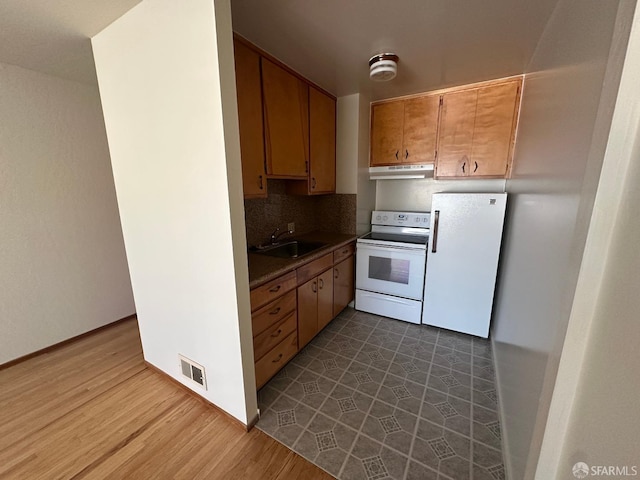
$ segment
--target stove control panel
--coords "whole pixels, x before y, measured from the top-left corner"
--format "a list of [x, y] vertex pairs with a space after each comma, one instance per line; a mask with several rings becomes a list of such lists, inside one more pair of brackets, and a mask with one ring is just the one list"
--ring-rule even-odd
[[430, 212], [408, 212], [386, 211], [373, 211], [371, 224], [374, 225], [400, 226], [429, 228], [430, 224]]

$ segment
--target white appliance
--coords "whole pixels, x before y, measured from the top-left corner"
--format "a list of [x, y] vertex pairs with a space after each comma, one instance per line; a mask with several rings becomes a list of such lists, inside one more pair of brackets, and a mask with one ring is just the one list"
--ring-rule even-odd
[[356, 263], [356, 286], [355, 309], [419, 324], [421, 320], [426, 254], [429, 232], [430, 214], [426, 212], [373, 211], [372, 216], [372, 231], [357, 240]]
[[429, 240], [422, 323], [482, 337], [488, 337], [494, 294], [507, 198], [507, 193], [487, 193], [473, 194], [439, 193], [432, 196], [431, 236]]

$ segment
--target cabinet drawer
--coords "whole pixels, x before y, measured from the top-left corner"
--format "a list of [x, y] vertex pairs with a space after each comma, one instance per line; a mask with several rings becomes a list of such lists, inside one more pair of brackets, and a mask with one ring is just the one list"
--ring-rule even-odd
[[252, 326], [253, 336], [255, 337], [273, 325], [281, 320], [296, 309], [296, 290], [292, 290], [281, 297], [261, 308], [252, 314]]
[[333, 255], [333, 263], [336, 264], [340, 262], [351, 255], [353, 255], [355, 251], [355, 245], [356, 244], [352, 243], [341, 247], [338, 249], [334, 250]]
[[266, 354], [280, 342], [290, 334], [296, 331], [297, 323], [296, 312], [291, 312], [290, 314], [280, 321], [270, 327], [259, 335], [254, 338], [254, 357], [257, 361]]
[[297, 278], [297, 283], [300, 284], [307, 282], [310, 279], [316, 276], [329, 268], [333, 265], [333, 253], [330, 253], [301, 267], [296, 270]]
[[250, 291], [251, 305], [252, 312], [264, 305], [288, 292], [296, 287], [296, 272], [290, 272]]
[[255, 364], [256, 384], [258, 389], [260, 388], [288, 362], [297, 352], [297, 333], [293, 332], [279, 344], [256, 362]]

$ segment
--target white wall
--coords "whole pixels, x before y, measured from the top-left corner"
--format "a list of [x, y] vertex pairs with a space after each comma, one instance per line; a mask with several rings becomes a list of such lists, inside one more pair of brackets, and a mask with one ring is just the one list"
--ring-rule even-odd
[[135, 312], [118, 213], [99, 96], [97, 88], [0, 63], [0, 364], [36, 351], [130, 315]]
[[637, 313], [640, 309], [640, 251], [637, 246], [640, 229], [640, 218], [637, 213], [640, 191], [637, 186], [640, 179], [640, 92], [640, 9], [636, 9], [634, 17], [625, 9], [621, 9], [625, 23], [634, 18], [620, 86], [581, 268], [548, 418], [537, 473], [539, 479], [566, 478], [575, 463], [584, 462], [591, 466], [598, 465], [634, 468], [640, 473], [638, 454], [638, 418], [637, 399], [640, 394], [640, 385], [636, 380], [640, 365], [640, 351], [637, 347], [640, 330]]
[[[251, 344], [246, 345], [246, 333], [250, 331], [246, 252], [232, 245], [244, 230], [241, 202], [240, 160], [237, 124], [228, 121], [237, 117], [234, 86], [231, 80], [233, 69], [229, 2], [204, 0], [177, 2], [170, 0], [145, 0], [92, 39], [125, 241], [138, 313], [145, 359], [246, 424], [257, 412]], [[205, 367], [209, 391], [202, 391], [181, 376], [177, 354], [191, 358]]]
[[497, 179], [481, 180], [435, 180], [431, 178], [423, 179], [387, 180], [378, 180], [376, 192], [376, 210], [420, 211], [431, 211], [432, 194], [439, 192], [460, 192], [465, 193], [504, 192], [506, 181]]
[[[506, 187], [510, 200], [492, 330], [498, 388], [502, 418], [505, 462], [511, 478], [532, 479], [536, 468], [576, 285], [606, 144], [624, 52], [625, 34], [628, 30], [629, 7], [635, 2], [602, 2], [595, 0], [561, 0], [549, 21], [528, 67], [523, 96], [513, 175]], [[619, 3], [624, 7], [617, 18]], [[623, 33], [616, 35], [616, 27]]]
[[358, 138], [360, 121], [359, 116], [359, 108], [360, 94], [356, 94], [337, 98], [336, 109], [336, 194], [356, 194], [358, 187], [358, 178], [357, 174], [359, 150], [359, 143]]
[[337, 98], [337, 129], [336, 194], [357, 194], [356, 203], [356, 233], [360, 235], [370, 231], [371, 212], [375, 207], [376, 181], [369, 181], [369, 118], [370, 102], [368, 97], [362, 93]]

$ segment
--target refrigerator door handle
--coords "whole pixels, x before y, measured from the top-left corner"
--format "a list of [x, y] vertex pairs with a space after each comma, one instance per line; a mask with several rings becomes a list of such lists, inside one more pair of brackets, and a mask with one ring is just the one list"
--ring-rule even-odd
[[437, 250], [438, 233], [439, 229], [439, 218], [440, 212], [441, 211], [437, 210], [434, 213], [434, 221], [432, 247], [432, 253], [436, 254]]

